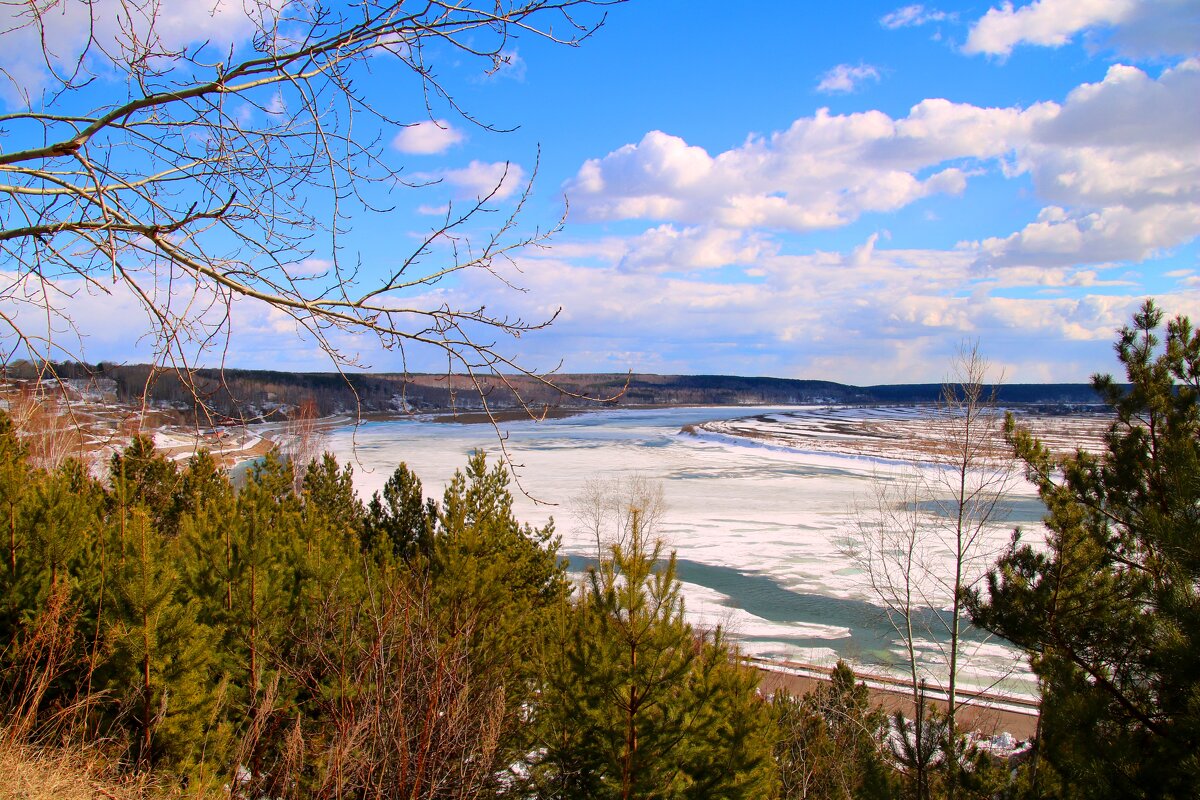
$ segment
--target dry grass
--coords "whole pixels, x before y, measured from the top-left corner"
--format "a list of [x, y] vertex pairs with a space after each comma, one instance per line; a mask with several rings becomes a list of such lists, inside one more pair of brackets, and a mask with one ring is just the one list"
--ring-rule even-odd
[[9, 737], [0, 730], [0, 800], [145, 800], [167, 796], [155, 790], [146, 776], [136, 776], [120, 779], [114, 777], [103, 761], [84, 749], [45, 749], [8, 741]]

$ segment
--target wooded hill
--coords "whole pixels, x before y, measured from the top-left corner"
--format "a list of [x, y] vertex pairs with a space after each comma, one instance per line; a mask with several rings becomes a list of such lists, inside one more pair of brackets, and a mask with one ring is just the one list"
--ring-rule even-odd
[[[377, 374], [299, 373], [226, 369], [195, 369], [187, 382], [174, 372], [157, 370], [148, 365], [134, 365], [65, 363], [54, 365], [55, 374], [78, 385], [89, 384], [116, 403], [140, 402], [146, 395], [154, 406], [172, 408], [185, 414], [194, 413], [199, 401], [215, 416], [241, 420], [288, 417], [304, 404], [321, 416], [358, 411], [366, 413], [442, 412], [511, 411], [525, 405], [534, 410], [595, 408], [605, 406], [706, 405], [876, 404], [936, 402], [942, 389], [941, 384], [913, 384], [853, 386], [828, 381], [710, 375], [598, 374], [566, 374], [550, 376], [545, 383], [526, 376], [480, 377], [478, 387], [464, 375], [383, 373]], [[1089, 384], [1009, 384], [997, 388], [999, 403], [1076, 407], [1095, 404], [1099, 399]], [[39, 375], [31, 364], [19, 363], [6, 367], [8, 377], [29, 379]]]

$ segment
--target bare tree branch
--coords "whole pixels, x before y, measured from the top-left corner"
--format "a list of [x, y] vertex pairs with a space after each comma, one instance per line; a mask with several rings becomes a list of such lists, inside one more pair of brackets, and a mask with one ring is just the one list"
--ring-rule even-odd
[[[532, 184], [512, 198], [509, 183], [521, 175], [510, 164], [491, 188], [459, 212], [449, 211], [394, 267], [365, 270], [345, 239], [357, 217], [390, 211], [392, 190], [428, 186], [430, 179], [407, 176], [387, 148], [388, 132], [411, 121], [408, 102], [392, 108], [363, 88], [366, 72], [414, 78], [425, 115], [445, 105], [482, 129], [499, 130], [461, 109], [433, 66], [451, 59], [477, 59], [487, 72], [502, 68], [515, 37], [526, 36], [575, 47], [604, 24], [603, 7], [622, 0], [429, 0], [416, 4], [374, 0], [326, 5], [299, 0], [247, 0], [225, 41], [182, 41], [169, 30], [172, 4], [163, 0], [21, 0], [0, 11], [0, 44], [15, 47], [33, 43], [44, 87], [33, 86], [10, 69], [8, 94], [24, 100], [0, 116], [0, 324], [8, 328], [3, 356], [48, 360], [67, 352], [83, 360], [68, 300], [73, 291], [132, 295], [145, 310], [156, 363], [186, 375], [201, 362], [225, 359], [236, 305], [257, 305], [282, 312], [317, 343], [338, 370], [363, 366], [340, 337], [365, 334], [387, 351], [422, 345], [443, 351], [452, 371], [478, 375], [520, 374], [554, 387], [553, 376], [527, 367], [513, 350], [515, 338], [546, 327], [555, 318], [524, 320], [478, 307], [453, 307], [429, 290], [466, 273], [491, 277], [498, 293], [521, 289], [511, 276], [514, 259], [560, 229], [562, 221], [530, 230], [521, 223]], [[31, 328], [29, 308], [42, 308], [45, 319]], [[231, 10], [218, 2], [211, 13], [227, 21]], [[313, 259], [329, 265], [316, 275], [305, 264]]]

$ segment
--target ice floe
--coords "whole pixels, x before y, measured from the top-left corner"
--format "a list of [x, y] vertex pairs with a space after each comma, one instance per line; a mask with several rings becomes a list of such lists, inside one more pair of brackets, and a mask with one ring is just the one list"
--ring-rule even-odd
[[[925, 423], [926, 408], [744, 408], [616, 410], [540, 422], [507, 424], [505, 444], [520, 482], [513, 486], [518, 517], [539, 525], [554, 517], [565, 555], [595, 556], [595, 535], [571, 524], [573, 504], [591, 479], [639, 476], [661, 482], [668, 508], [658, 532], [679, 557], [689, 618], [698, 625], [722, 624], [739, 637], [746, 653], [828, 663], [831, 655], [879, 663], [894, 636], [881, 609], [874, 606], [860, 570], [847, 555], [847, 547], [874, 484], [902, 480], [910, 465], [903, 450]], [[356, 462], [355, 482], [365, 497], [381, 487], [401, 460], [422, 478], [427, 495], [437, 498], [470, 452], [481, 447], [496, 457], [500, 447], [491, 425], [399, 420], [333, 430], [329, 441], [337, 456]], [[1005, 683], [1027, 687], [1029, 671], [1019, 653], [1003, 643], [988, 644], [976, 656], [961, 680], [984, 686], [1003, 674]], [[1058, 418], [1038, 421], [1062, 447], [1086, 445], [1096, 428], [1095, 420]], [[1021, 523], [1036, 530], [1040, 508], [1031, 485], [1015, 488], [1012, 499], [1024, 508]], [[999, 550], [1008, 540], [1014, 520], [988, 530], [989, 546]], [[932, 666], [939, 648], [933, 643], [926, 649]]]

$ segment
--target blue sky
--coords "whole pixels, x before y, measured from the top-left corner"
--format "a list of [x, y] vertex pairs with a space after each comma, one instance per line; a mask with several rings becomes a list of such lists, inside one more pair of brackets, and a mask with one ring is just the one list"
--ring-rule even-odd
[[[1113, 333], [1148, 295], [1171, 312], [1200, 317], [1200, 4], [1193, 0], [1048, 0], [1010, 4], [930, 4], [635, 0], [609, 9], [605, 26], [579, 48], [560, 47], [529, 35], [509, 42], [509, 63], [493, 76], [449, 53], [438, 72], [462, 108], [506, 133], [485, 130], [443, 103], [433, 105], [433, 126], [413, 85], [383, 71], [363, 78], [368, 92], [409, 127], [385, 131], [387, 156], [413, 176], [442, 182], [391, 196], [395, 212], [356, 221], [346, 249], [362, 260], [364, 276], [387, 268], [448, 202], [466, 202], [507, 166], [513, 179], [537, 173], [524, 225], [551, 225], [569, 202], [567, 224], [548, 247], [516, 256], [508, 286], [485, 275], [445, 283], [424, 299], [539, 319], [562, 309], [551, 328], [502, 345], [528, 366], [578, 372], [718, 373], [828, 379], [860, 384], [942, 380], [962, 342], [975, 342], [1007, 381], [1083, 381], [1093, 372], [1113, 370]], [[252, 368], [329, 369], [319, 349], [252, 308], [237, 315], [226, 363]], [[78, 312], [89, 358], [139, 360], [137, 314], [114, 316], [111, 303]], [[361, 337], [338, 340], [376, 371], [399, 369], [398, 358]], [[445, 363], [434, 354], [408, 351], [410, 369], [438, 369]]]

